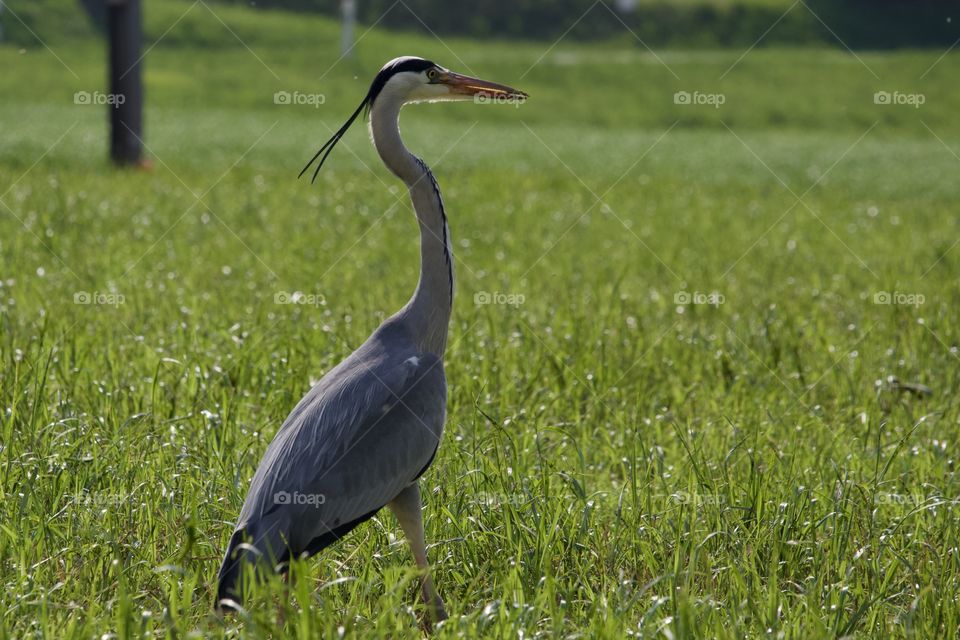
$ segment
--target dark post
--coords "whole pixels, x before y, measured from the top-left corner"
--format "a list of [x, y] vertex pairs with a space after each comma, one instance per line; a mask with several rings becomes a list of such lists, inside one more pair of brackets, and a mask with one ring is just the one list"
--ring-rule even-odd
[[107, 33], [109, 42], [110, 92], [107, 102], [111, 127], [110, 152], [111, 158], [117, 165], [140, 165], [142, 156], [142, 85], [140, 64], [142, 37], [140, 0], [107, 0]]

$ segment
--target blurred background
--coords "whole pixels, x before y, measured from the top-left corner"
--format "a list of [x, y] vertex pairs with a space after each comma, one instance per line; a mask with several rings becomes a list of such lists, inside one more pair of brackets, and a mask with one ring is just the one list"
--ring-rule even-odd
[[[837, 0], [808, 0], [802, 4], [793, 0], [613, 0], [604, 3], [596, 0], [521, 0], [516, 2], [493, 0], [472, 7], [454, 8], [439, 0], [354, 0], [353, 13], [362, 24], [454, 36], [552, 40], [567, 34], [574, 40], [591, 41], [614, 40], [630, 43], [628, 29], [651, 46], [702, 47], [749, 46], [770, 28], [766, 44], [814, 45], [819, 44], [837, 45], [838, 38], [854, 48], [887, 49], [903, 47], [949, 46], [957, 38], [957, 28], [952, 24], [956, 3], [943, 0]], [[41, 2], [8, 3], [24, 21], [4, 18], [6, 35], [11, 42], [27, 45], [36, 44], [29, 31], [39, 34], [44, 31], [44, 22], [53, 22], [57, 3], [61, 17], [71, 14], [69, 3]], [[230, 5], [264, 11], [276, 10], [337, 18], [352, 10], [341, 0], [277, 0], [269, 3], [237, 0], [210, 0], [212, 6]], [[98, 27], [104, 28], [107, 0], [76, 0]], [[83, 25], [73, 24], [73, 33], [83, 33]]]
[[[435, 57], [445, 66], [508, 70], [537, 89], [541, 99], [523, 112], [531, 122], [550, 114], [552, 121], [638, 127], [670, 125], [678, 118], [678, 127], [746, 124], [750, 126], [856, 128], [875, 119], [903, 122], [903, 110], [859, 108], [859, 95], [884, 90], [932, 94], [923, 112], [927, 123], [949, 126], [952, 96], [939, 96], [945, 71], [938, 59], [952, 49], [960, 35], [955, 15], [956, 3], [947, 1], [693, 0], [662, 2], [651, 0], [524, 2], [494, 1], [457, 9], [427, 0], [356, 0], [352, 2], [293, 0], [261, 3], [219, 0], [155, 2], [143, 2], [143, 32], [132, 60], [143, 59], [147, 109], [182, 108], [270, 109], [275, 91], [291, 93], [290, 117], [346, 113], [377, 67], [396, 53], [414, 51]], [[21, 102], [37, 102], [58, 94], [108, 92], [106, 0], [7, 2], [1, 17], [5, 93]], [[671, 98], [676, 91], [719, 93], [721, 86], [727, 99], [722, 109], [690, 109], [678, 113]], [[584, 93], [611, 81], [619, 83], [616, 101], [587, 100]], [[882, 52], [908, 52], [890, 69]], [[100, 117], [88, 109], [73, 112], [79, 118]]]

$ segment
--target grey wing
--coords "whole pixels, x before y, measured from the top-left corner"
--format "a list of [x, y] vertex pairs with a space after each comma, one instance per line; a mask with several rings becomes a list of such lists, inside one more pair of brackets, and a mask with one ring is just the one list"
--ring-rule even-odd
[[[445, 417], [446, 389], [442, 361], [432, 354], [410, 354], [399, 362], [353, 363], [339, 371], [336, 384], [318, 384], [288, 419], [268, 449], [255, 476], [237, 528], [252, 528], [253, 539], [280, 541], [296, 554], [315, 553], [387, 504], [422, 474], [433, 458], [439, 444]], [[271, 550], [277, 555], [285, 555], [278, 549]]]

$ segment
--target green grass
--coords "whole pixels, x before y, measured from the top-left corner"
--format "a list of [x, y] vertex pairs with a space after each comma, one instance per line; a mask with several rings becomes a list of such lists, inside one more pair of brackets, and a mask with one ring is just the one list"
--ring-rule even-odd
[[[445, 196], [457, 253], [458, 292], [446, 365], [451, 397], [444, 446], [423, 482], [435, 578], [453, 616], [436, 636], [458, 637], [953, 637], [960, 628], [957, 495], [958, 274], [958, 54], [949, 54], [921, 79], [942, 51], [860, 55], [879, 79], [848, 54], [833, 50], [756, 50], [720, 80], [742, 52], [658, 52], [678, 79], [649, 55], [615, 48], [559, 45], [536, 65], [545, 45], [448, 41], [371, 31], [355, 59], [335, 65], [336, 28], [321, 19], [216, 7], [263, 64], [199, 5], [149, 53], [147, 139], [156, 163], [153, 172], [118, 172], [106, 165], [103, 109], [73, 104], [74, 91], [103, 91], [102, 47], [87, 38], [40, 33], [73, 74], [44, 47], [0, 48], [0, 284], [0, 474], [0, 636], [67, 638], [243, 634], [276, 638], [277, 602], [282, 602], [289, 636], [416, 637], [414, 572], [398, 527], [386, 511], [314, 560], [298, 564], [293, 602], [264, 594], [247, 617], [220, 621], [211, 614], [214, 575], [252, 473], [273, 433], [304, 391], [406, 300], [416, 281], [416, 228], [403, 191], [376, 159], [362, 130], [349, 133], [314, 187], [294, 178], [304, 162], [359, 100], [373, 70], [393, 54], [414, 53], [526, 89], [534, 98], [520, 108], [425, 104], [403, 112], [406, 142], [434, 166]], [[147, 3], [153, 40], [191, 4]], [[275, 90], [324, 93], [319, 109], [273, 105]], [[874, 105], [877, 90], [924, 93], [920, 109]], [[673, 104], [676, 90], [724, 94], [720, 109]], [[274, 304], [282, 291], [322, 295], [317, 307]], [[720, 305], [677, 305], [678, 292], [720, 293]], [[924, 296], [921, 305], [873, 303], [879, 291]], [[896, 391], [888, 376], [933, 387], [929, 398]], [[479, 293], [523, 295], [517, 306], [476, 304]], [[74, 304], [81, 291], [117, 304]]]

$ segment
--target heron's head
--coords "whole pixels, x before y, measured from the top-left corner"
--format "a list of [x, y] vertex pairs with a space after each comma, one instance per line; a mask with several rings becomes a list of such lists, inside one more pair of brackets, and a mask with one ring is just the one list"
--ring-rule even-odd
[[343, 126], [323, 145], [301, 172], [300, 176], [323, 154], [313, 175], [315, 181], [322, 165], [335, 145], [364, 110], [368, 111], [378, 104], [388, 101], [398, 107], [404, 104], [419, 102], [435, 102], [472, 100], [478, 103], [491, 102], [522, 102], [528, 97], [526, 93], [508, 86], [456, 73], [426, 59], [410, 56], [394, 58], [383, 66], [374, 79], [364, 100]]
[[508, 86], [456, 73], [449, 70], [429, 60], [417, 57], [405, 56], [389, 61], [379, 72], [372, 83], [367, 98], [369, 108], [378, 100], [393, 100], [402, 103], [475, 100], [479, 102], [490, 101], [523, 101], [528, 97], [526, 93]]

